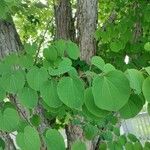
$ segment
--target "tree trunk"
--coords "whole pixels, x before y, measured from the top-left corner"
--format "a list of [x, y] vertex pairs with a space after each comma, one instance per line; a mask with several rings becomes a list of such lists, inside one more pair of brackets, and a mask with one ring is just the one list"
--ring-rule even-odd
[[72, 16], [72, 12], [70, 0], [59, 0], [56, 2], [58, 3], [54, 5], [55, 16], [56, 30], [56, 37], [54, 38], [59, 39], [63, 39], [67, 40], [69, 39], [73, 41], [74, 41], [75, 30], [74, 29], [74, 22]]
[[[97, 21], [97, 0], [78, 0], [78, 4], [77, 2], [78, 8], [77, 12], [78, 30], [78, 38], [81, 51], [81, 59], [87, 61], [85, 62], [89, 63], [89, 59], [95, 54], [96, 48], [96, 43], [94, 39], [94, 34], [96, 29]], [[70, 1], [66, 0], [59, 0], [55, 6], [55, 11], [56, 31], [56, 39], [70, 39], [74, 41], [76, 36], [75, 33], [74, 21], [72, 17], [71, 6]], [[66, 127], [66, 132], [68, 143], [68, 149], [70, 150], [71, 148], [72, 143], [78, 139], [83, 140], [83, 133], [82, 129], [78, 126], [77, 126], [70, 124]], [[94, 149], [90, 142], [86, 142], [88, 150], [92, 150]]]
[[22, 49], [22, 45], [18, 34], [17, 33], [14, 25], [12, 21], [12, 19], [10, 22], [2, 20], [0, 20], [0, 59], [9, 54], [13, 52], [16, 52]]
[[81, 59], [87, 62], [88, 63], [90, 62], [90, 58], [94, 55], [95, 55], [96, 51], [96, 42], [94, 38], [95, 30], [96, 32], [97, 22], [98, 13], [97, 6], [98, 0], [78, 0], [77, 20], [78, 36], [79, 44], [81, 52]]
[[[90, 62], [90, 58], [96, 53], [96, 42], [94, 38], [94, 34], [96, 30], [98, 13], [97, 8], [97, 0], [78, 0], [77, 7], [77, 23], [78, 37], [78, 41], [80, 48], [81, 55], [80, 58], [88, 63]], [[70, 146], [76, 139], [84, 140], [83, 136], [83, 132], [81, 128], [78, 126], [74, 126], [70, 125], [68, 128], [68, 133], [70, 137], [69, 141], [68, 142], [69, 148], [70, 150]], [[93, 144], [93, 141], [85, 141], [86, 143], [87, 150], [94, 150], [95, 148], [95, 141]]]

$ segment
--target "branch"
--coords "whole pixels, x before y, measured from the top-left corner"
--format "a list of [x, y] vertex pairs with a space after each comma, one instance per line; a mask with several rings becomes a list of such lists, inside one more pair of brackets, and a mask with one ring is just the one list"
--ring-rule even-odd
[[32, 126], [32, 124], [30, 123], [27, 110], [22, 106], [21, 105], [21, 104], [16, 101], [16, 97], [10, 94], [9, 97], [9, 98], [14, 105], [15, 105], [18, 112], [18, 113], [22, 119], [26, 121], [28, 124]]
[[5, 146], [6, 149], [13, 150], [17, 150], [13, 141], [9, 134], [5, 132], [0, 131], [0, 136], [4, 141], [6, 145]]
[[49, 26], [50, 22], [51, 23], [53, 19], [52, 17], [47, 23], [47, 25], [45, 31], [44, 30], [43, 37], [41, 33], [42, 38], [40, 42], [39, 43], [39, 44], [35, 58], [35, 60], [34, 64], [36, 64], [38, 57], [38, 56], [40, 52], [41, 47], [44, 41], [46, 33], [47, 33]]

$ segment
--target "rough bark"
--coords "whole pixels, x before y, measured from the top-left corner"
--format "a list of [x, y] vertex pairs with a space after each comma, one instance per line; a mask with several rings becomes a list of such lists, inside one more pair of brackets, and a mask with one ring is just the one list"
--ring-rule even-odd
[[[90, 59], [96, 52], [96, 42], [94, 38], [94, 34], [96, 30], [97, 24], [97, 0], [78, 0], [77, 7], [77, 21], [78, 39], [78, 43], [80, 47], [80, 50], [81, 54], [80, 58], [88, 63], [89, 63]], [[86, 145], [87, 146], [87, 150], [94, 150], [95, 148], [95, 141], [94, 143], [91, 141], [86, 141], [85, 140], [83, 136], [83, 131], [81, 128], [81, 127], [73, 125], [72, 126], [71, 124], [67, 126], [66, 131], [68, 139], [68, 149], [70, 150], [71, 148], [72, 143], [78, 139], [85, 141]], [[97, 143], [97, 140], [96, 141]]]
[[2, 58], [7, 55], [13, 52], [17, 52], [17, 51], [22, 49], [22, 45], [14, 25], [12, 21], [8, 21], [0, 20], [0, 58]]
[[97, 7], [98, 0], [78, 0], [77, 20], [78, 36], [79, 44], [81, 52], [81, 59], [87, 61], [85, 62], [89, 63], [90, 59], [96, 52], [96, 42], [94, 38], [94, 34], [96, 30], [97, 24], [97, 18], [98, 14]]
[[71, 147], [74, 141], [75, 142], [77, 140], [82, 140], [83, 142], [83, 132], [81, 128], [82, 127], [80, 127], [76, 125], [69, 124], [70, 125], [68, 125], [65, 127], [66, 131], [67, 141], [67, 146], [68, 150], [71, 150]]
[[73, 41], [74, 39], [75, 30], [74, 29], [74, 22], [72, 16], [72, 12], [70, 0], [59, 0], [56, 2], [58, 3], [54, 5], [55, 16], [56, 30], [56, 39], [64, 39], [68, 40], [69, 39]]

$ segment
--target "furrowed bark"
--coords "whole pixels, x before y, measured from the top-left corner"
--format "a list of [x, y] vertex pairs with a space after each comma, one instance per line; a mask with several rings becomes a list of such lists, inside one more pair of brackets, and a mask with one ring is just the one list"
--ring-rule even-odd
[[0, 20], [0, 59], [9, 54], [13, 52], [17, 52], [22, 49], [22, 45], [16, 30], [12, 21], [9, 22], [9, 21]]
[[[96, 30], [98, 13], [97, 9], [97, 5], [98, 1], [96, 0], [78, 0], [77, 3], [77, 19], [78, 43], [80, 47], [80, 51], [81, 53], [80, 58], [88, 63], [90, 62], [90, 58], [96, 53], [96, 42], [94, 38], [94, 34]], [[87, 150], [94, 150], [95, 148], [95, 141], [93, 144], [93, 141], [87, 141], [85, 140], [83, 135], [83, 131], [81, 127], [70, 124], [70, 125], [67, 126], [66, 131], [68, 139], [68, 149], [70, 150], [73, 143], [75, 141], [79, 139], [80, 140], [85, 141], [87, 148]]]
[[[97, 27], [98, 13], [97, 6], [98, 8], [98, 0], [78, 0], [77, 3], [77, 27], [78, 39], [80, 48], [81, 56], [80, 54], [80, 59], [85, 61], [86, 63], [90, 63], [90, 60], [92, 56], [96, 54], [96, 40], [94, 39], [94, 35]], [[92, 141], [86, 141], [86, 144], [87, 150], [95, 150], [95, 147], [97, 142], [97, 138]], [[96, 139], [96, 143], [95, 141]]]
[[78, 36], [79, 44], [81, 52], [81, 56], [80, 58], [88, 63], [90, 62], [90, 58], [94, 55], [95, 55], [96, 51], [96, 42], [94, 38], [94, 34], [96, 30], [97, 24], [97, 19], [98, 15], [97, 6], [98, 0], [78, 0], [77, 20]]
[[63, 39], [67, 40], [70, 39], [70, 40], [74, 41], [74, 33], [75, 35], [74, 22], [72, 16], [72, 12], [70, 0], [58, 0], [56, 4], [54, 6], [55, 17], [56, 29], [56, 39]]

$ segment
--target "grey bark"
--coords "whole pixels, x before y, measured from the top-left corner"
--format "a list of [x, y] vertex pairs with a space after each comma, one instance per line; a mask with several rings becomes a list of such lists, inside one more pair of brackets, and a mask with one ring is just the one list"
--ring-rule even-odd
[[70, 0], [58, 0], [56, 4], [54, 6], [55, 17], [56, 29], [56, 39], [63, 39], [67, 40], [69, 39], [73, 41], [74, 39], [75, 30], [74, 27], [74, 22], [72, 16], [72, 12]]
[[[97, 6], [98, 1], [96, 0], [78, 0], [77, 7], [77, 19], [78, 41], [80, 48], [81, 55], [80, 58], [88, 63], [90, 62], [90, 58], [96, 53], [96, 42], [94, 38], [94, 34], [96, 30], [97, 24], [97, 19], [98, 15]], [[68, 139], [68, 149], [70, 150], [73, 142], [79, 139], [80, 140], [85, 141], [86, 145], [87, 149], [88, 150], [94, 150], [96, 145], [95, 146], [95, 141], [87, 141], [86, 142], [84, 138], [83, 131], [81, 127], [70, 124], [70, 125], [67, 126], [66, 131]], [[97, 143], [97, 140], [96, 141]]]
[[22, 45], [14, 25], [12, 21], [13, 20], [9, 21], [0, 20], [0, 58], [2, 58], [7, 55], [13, 52], [17, 52], [22, 49]]
[[81, 52], [81, 59], [86, 61], [88, 63], [90, 62], [90, 58], [94, 55], [95, 55], [96, 51], [96, 42], [94, 38], [94, 34], [96, 30], [97, 24], [97, 19], [98, 15], [97, 6], [98, 0], [78, 0], [77, 20], [78, 36], [79, 44]]

